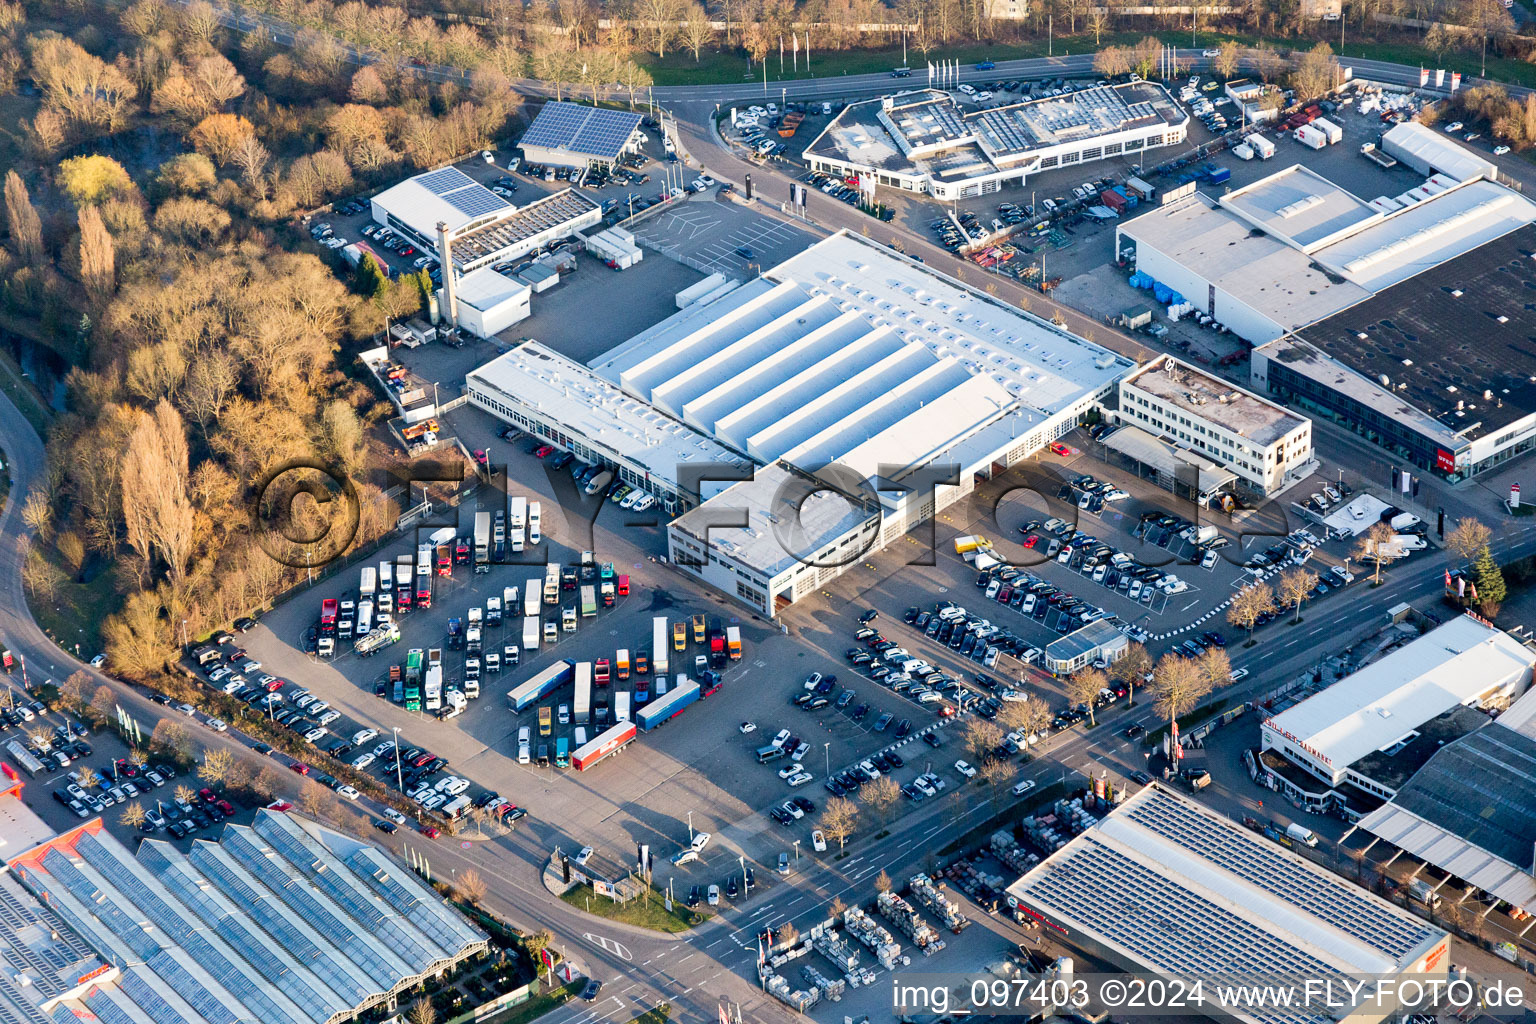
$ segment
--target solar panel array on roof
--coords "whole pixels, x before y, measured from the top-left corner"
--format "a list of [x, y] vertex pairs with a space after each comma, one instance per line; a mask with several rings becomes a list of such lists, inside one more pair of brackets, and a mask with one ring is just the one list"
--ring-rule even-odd
[[1167, 798], [1148, 800], [1126, 810], [1130, 819], [1226, 870], [1242, 877], [1245, 881], [1299, 908], [1400, 961], [1431, 934], [1430, 928], [1417, 926], [1345, 886], [1331, 884], [1264, 843], [1221, 825], [1181, 803]]
[[533, 146], [610, 160], [617, 158], [641, 122], [641, 114], [585, 106], [561, 101], [552, 101], [545, 104], [519, 143], [525, 147]]
[[492, 254], [516, 248], [521, 243], [530, 243], [551, 233], [573, 233], [581, 222], [597, 223], [601, 207], [591, 199], [573, 189], [567, 189], [531, 202], [492, 224], [475, 228], [455, 236], [451, 250], [455, 263], [462, 266]]

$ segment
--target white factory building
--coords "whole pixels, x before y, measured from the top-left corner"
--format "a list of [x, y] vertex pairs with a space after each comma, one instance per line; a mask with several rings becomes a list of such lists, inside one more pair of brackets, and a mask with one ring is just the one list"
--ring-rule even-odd
[[372, 197], [372, 219], [409, 239], [423, 251], [437, 254], [441, 263], [439, 225], [447, 233], [453, 264], [461, 275], [519, 257], [599, 223], [602, 217], [600, 204], [575, 189], [566, 189], [518, 207], [455, 167], [446, 167], [411, 177]]
[[1113, 158], [1134, 158], [1147, 151], [1184, 143], [1190, 115], [1159, 85], [1148, 81], [1086, 88], [1056, 96], [991, 107], [976, 107], [972, 98], [929, 88], [847, 105], [802, 153], [812, 168], [843, 176], [872, 175], [879, 185], [950, 200], [996, 192], [1005, 184], [1022, 185], [1031, 174]]
[[[1251, 1024], [1300, 1024], [1327, 1019], [1362, 1024], [1400, 1018], [1399, 985], [1404, 979], [1450, 979], [1449, 937], [1445, 931], [1230, 819], [1156, 784], [1144, 787], [1009, 886], [1007, 900], [1020, 917], [1040, 922], [1044, 936], [1139, 976], [1174, 976], [1204, 982], [1207, 1000], [1178, 1014], [1179, 1019], [1205, 1017]], [[1216, 986], [1254, 984], [1297, 985], [1295, 1004], [1220, 1005]], [[1346, 979], [1364, 986], [1365, 999], [1355, 1005], [1302, 1005], [1304, 979]]]
[[1255, 345], [1262, 345], [1363, 302], [1382, 291], [1535, 221], [1536, 204], [1500, 184], [1477, 175], [1462, 181], [1440, 172], [1398, 195], [1364, 200], [1299, 163], [1216, 199], [1197, 192], [1120, 223], [1116, 229], [1117, 254], [1134, 260], [1137, 271]]
[[629, 395], [582, 364], [577, 363], [533, 340], [523, 343], [467, 375], [466, 386], [470, 402], [529, 433], [572, 452], [585, 463], [609, 465], [624, 482], [652, 494], [666, 511], [675, 514], [698, 504], [703, 498], [720, 491], [728, 484], [700, 483], [713, 475], [732, 474], [727, 480], [751, 474], [751, 462]]
[[[713, 301], [690, 306], [597, 359], [593, 368], [629, 393], [762, 466], [773, 467], [671, 524], [672, 556], [720, 589], [771, 615], [842, 572], [866, 546], [882, 548], [973, 490], [974, 482], [1017, 463], [1068, 431], [1134, 367], [1131, 361], [858, 235], [838, 233]], [[845, 496], [825, 491], [809, 500], [816, 514], [796, 510], [811, 477], [843, 489]], [[717, 509], [748, 509], [767, 524], [722, 525]]]
[[677, 518], [668, 529], [671, 556], [723, 592], [770, 616], [839, 574], [867, 548], [882, 548], [974, 489], [975, 482], [1016, 464], [1069, 431], [1135, 367], [1132, 361], [862, 237], [843, 232], [821, 241], [749, 282], [687, 307], [582, 367], [535, 343], [526, 343], [468, 375], [469, 401], [590, 461], [615, 465], [624, 481], [656, 495]]
[[[456, 324], [481, 338], [489, 338], [530, 316], [531, 287], [490, 267], [483, 267], [458, 279], [456, 289]], [[446, 289], [438, 289], [440, 308], [446, 308]]]
[[1531, 685], [1533, 654], [1519, 641], [1475, 616], [1464, 613], [1264, 721], [1261, 726], [1261, 749], [1274, 752], [1332, 788], [1347, 784], [1382, 797], [1392, 796], [1367, 775], [1351, 769], [1365, 757], [1409, 743], [1425, 723], [1458, 706], [1496, 707], [1525, 691]]
[[1311, 420], [1168, 355], [1160, 355], [1121, 382], [1115, 419], [1209, 458], [1223, 467], [1251, 491], [1261, 496], [1274, 495], [1310, 475], [1317, 466], [1313, 453]]

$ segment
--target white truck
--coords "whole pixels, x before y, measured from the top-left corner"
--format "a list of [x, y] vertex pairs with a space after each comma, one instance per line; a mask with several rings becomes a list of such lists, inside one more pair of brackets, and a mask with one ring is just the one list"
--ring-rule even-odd
[[523, 622], [523, 637], [522, 648], [526, 651], [535, 651], [539, 650], [541, 631], [541, 621], [538, 615], [525, 615]]
[[436, 712], [442, 708], [442, 670], [440, 666], [432, 666], [427, 669], [424, 680], [423, 691], [423, 709], [428, 712]]
[[485, 612], [485, 626], [496, 626], [501, 624], [503, 616], [502, 599], [497, 596], [489, 596], [486, 601]]
[[515, 586], [506, 586], [503, 591], [503, 612], [506, 617], [515, 617], [521, 614], [519, 595], [519, 589]]
[[511, 551], [516, 552], [523, 552], [525, 544], [528, 503], [526, 497], [518, 496], [510, 498], [509, 509], [509, 528]]
[[360, 599], [372, 597], [376, 593], [377, 577], [377, 572], [373, 566], [364, 566], [360, 572], [359, 595]]
[[1276, 149], [1275, 144], [1265, 136], [1257, 133], [1247, 137], [1246, 142], [1261, 160], [1266, 160], [1274, 156]]
[[528, 511], [528, 544], [535, 546], [541, 542], [541, 503], [537, 501], [529, 502]]
[[356, 635], [365, 636], [373, 629], [374, 603], [370, 597], [364, 597], [358, 602], [356, 624]]
[[1315, 150], [1325, 148], [1328, 144], [1328, 136], [1320, 129], [1309, 124], [1298, 127], [1294, 132], [1294, 138], [1299, 142]]
[[658, 676], [665, 675], [669, 669], [669, 648], [670, 638], [668, 632], [668, 624], [665, 616], [653, 617], [652, 672]]
[[1322, 132], [1329, 144], [1337, 144], [1343, 140], [1343, 132], [1341, 127], [1333, 122], [1324, 118], [1316, 118], [1310, 125]]

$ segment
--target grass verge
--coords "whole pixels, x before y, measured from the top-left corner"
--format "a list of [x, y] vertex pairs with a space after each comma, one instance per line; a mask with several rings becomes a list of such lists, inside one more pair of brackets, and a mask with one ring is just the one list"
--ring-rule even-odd
[[[119, 609], [121, 598], [112, 585], [112, 572], [103, 571], [85, 583], [77, 583], [69, 579], [59, 585], [55, 598], [50, 601], [32, 599], [28, 604], [38, 623], [61, 647], [87, 661], [101, 650], [101, 626], [107, 617]], [[46, 550], [43, 557], [53, 558], [53, 551]]]
[[670, 1016], [670, 1004], [663, 1003], [633, 1019], [629, 1024], [667, 1024]]
[[539, 994], [522, 1003], [487, 1018], [483, 1024], [528, 1024], [573, 998], [578, 990], [584, 983], [584, 979], [579, 979], [548, 992]]
[[594, 893], [590, 885], [580, 883], [561, 896], [565, 902], [594, 916], [665, 933], [680, 933], [703, 922], [706, 916], [694, 912], [680, 903], [674, 903], [674, 911], [666, 911], [663, 894], [649, 889], [641, 896], [626, 903], [620, 903]]

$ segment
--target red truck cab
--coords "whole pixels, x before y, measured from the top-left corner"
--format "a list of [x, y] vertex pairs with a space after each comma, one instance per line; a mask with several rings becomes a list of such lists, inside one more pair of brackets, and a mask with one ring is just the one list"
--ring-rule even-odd
[[321, 633], [325, 635], [335, 634], [339, 603], [337, 599], [323, 599], [320, 625]]
[[610, 681], [610, 659], [602, 658], [595, 661], [594, 674], [594, 681], [597, 686], [602, 687], [608, 686]]

